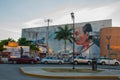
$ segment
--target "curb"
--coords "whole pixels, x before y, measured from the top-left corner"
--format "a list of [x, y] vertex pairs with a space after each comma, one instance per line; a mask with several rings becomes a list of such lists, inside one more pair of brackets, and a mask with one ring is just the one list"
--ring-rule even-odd
[[118, 76], [50, 76], [38, 74], [34, 74], [24, 71], [23, 67], [22, 69], [21, 67], [20, 70], [23, 74], [30, 76], [42, 78], [60, 78], [64, 79], [62, 78], [69, 79], [71, 78], [76, 79], [114, 79], [112, 80], [116, 79], [120, 79], [119, 78]]

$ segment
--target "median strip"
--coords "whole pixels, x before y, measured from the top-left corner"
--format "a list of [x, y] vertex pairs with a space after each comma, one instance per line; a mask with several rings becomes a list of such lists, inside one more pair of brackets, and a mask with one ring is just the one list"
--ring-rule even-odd
[[[26, 75], [31, 76], [43, 78], [70, 78], [74, 79], [72, 78], [81, 79], [114, 79], [112, 80], [116, 79], [120, 79], [119, 78], [118, 76], [91, 76], [85, 75], [87, 76], [78, 75], [80, 76], [76, 75], [71, 75], [73, 76], [66, 75], [68, 76], [62, 75], [54, 75], [53, 72], [49, 72], [50, 75], [45, 74], [41, 73], [37, 74], [38, 73], [33, 73], [25, 70], [24, 68], [20, 68], [20, 71]], [[48, 71], [49, 68], [43, 68], [39, 70], [41, 71], [42, 69], [46, 70], [47, 69]], [[70, 72], [66, 72], [66, 74], [70, 74], [74, 72], [72, 72], [68, 73]], [[86, 70], [85, 72], [87, 73]], [[60, 68], [59, 67], [59, 69], [60, 69]], [[80, 69], [80, 71], [81, 71], [81, 70]], [[88, 69], [88, 71], [89, 71], [89, 70]], [[98, 71], [98, 73], [99, 73], [99, 72]], [[56, 72], [56, 74], [57, 74], [57, 73]], [[53, 75], [52, 76], [52, 74], [53, 74]]]

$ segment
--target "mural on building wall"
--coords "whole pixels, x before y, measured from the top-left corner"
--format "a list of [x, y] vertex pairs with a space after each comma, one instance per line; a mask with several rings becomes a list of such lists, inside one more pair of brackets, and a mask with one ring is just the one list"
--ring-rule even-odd
[[[95, 56], [99, 56], [100, 51], [99, 44], [100, 41], [99, 34], [100, 29], [106, 27], [111, 26], [111, 20], [104, 20], [106, 21], [91, 22], [79, 24], [75, 24], [75, 34], [74, 32], [75, 40], [75, 52], [80, 55], [82, 56], [91, 57]], [[22, 29], [23, 33], [22, 37], [24, 37], [30, 40], [36, 41], [39, 45], [39, 47], [43, 49], [43, 51], [47, 52], [46, 51], [46, 38], [47, 28], [45, 27], [40, 28], [40, 27], [38, 28], [34, 28]], [[49, 28], [48, 41], [49, 47], [54, 53], [58, 53], [64, 51], [64, 41], [62, 40], [59, 41], [54, 39], [55, 37], [55, 32], [57, 31], [57, 27], [59, 26], [64, 27], [64, 25], [57, 25], [55, 26], [50, 26]], [[68, 40], [67, 44], [66, 49], [67, 47], [67, 51], [72, 52], [73, 50], [73, 44], [71, 44]], [[37, 37], [35, 34], [30, 33], [30, 31], [34, 31], [38, 32]], [[71, 29], [73, 27], [72, 24], [68, 24], [68, 25]], [[29, 34], [28, 32], [29, 30]], [[33, 37], [34, 34], [34, 38]]]
[[83, 27], [79, 27], [75, 29], [75, 34], [74, 32], [75, 37], [75, 41], [76, 45], [79, 45], [77, 49], [77, 51], [82, 57], [82, 52], [86, 51], [90, 46], [90, 39], [92, 39], [92, 36], [89, 36], [89, 33], [92, 32], [92, 28], [91, 24], [87, 23], [89, 24], [85, 24]]
[[[93, 43], [97, 43], [93, 40], [94, 38], [94, 36], [92, 35], [88, 35], [93, 32], [92, 27], [90, 23], [87, 23], [83, 26], [77, 26], [75, 29], [75, 34], [74, 32], [75, 40], [75, 51], [78, 55], [85, 56], [89, 57], [90, 55], [88, 51], [92, 46], [93, 44], [95, 45], [97, 45]], [[51, 28], [49, 31], [48, 37], [49, 49], [52, 51], [57, 53], [61, 51], [64, 51], [64, 44], [63, 40], [59, 41], [54, 39], [55, 37], [55, 31], [57, 31], [57, 27], [53, 27], [55, 28]], [[33, 43], [36, 44], [43, 49], [43, 51], [47, 52], [46, 51], [47, 46], [46, 43], [46, 34], [42, 34], [42, 35], [41, 37], [37, 35], [37, 37], [38, 37], [40, 38], [36, 38], [36, 35], [33, 36], [32, 34], [32, 39], [33, 37], [37, 39], [38, 40], [33, 40]], [[67, 42], [67, 51], [68, 51], [72, 52], [73, 48], [71, 43]], [[69, 27], [73, 28], [72, 27], [72, 26], [69, 25]], [[96, 49], [96, 47], [93, 48]], [[61, 27], [63, 27], [62, 25]], [[98, 47], [99, 49], [99, 46]]]

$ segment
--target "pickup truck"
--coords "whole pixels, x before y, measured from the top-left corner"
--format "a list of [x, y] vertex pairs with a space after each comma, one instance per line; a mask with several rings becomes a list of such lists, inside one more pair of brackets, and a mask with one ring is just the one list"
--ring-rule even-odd
[[15, 63], [13, 64], [20, 63], [31, 63], [32, 64], [37, 62], [35, 59], [25, 55], [26, 56], [22, 56], [19, 58], [9, 58], [8, 61], [10, 63]]

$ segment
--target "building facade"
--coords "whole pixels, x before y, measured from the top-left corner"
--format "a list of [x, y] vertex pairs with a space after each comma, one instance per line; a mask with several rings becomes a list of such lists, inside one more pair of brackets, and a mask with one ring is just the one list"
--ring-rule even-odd
[[100, 40], [101, 38], [100, 43], [100, 50], [101, 48], [100, 52], [101, 50], [100, 54], [101, 56], [105, 56], [115, 58], [119, 60], [120, 60], [120, 27], [109, 27], [107, 28], [102, 28], [100, 31]]
[[[91, 58], [94, 56], [98, 57], [100, 53], [99, 40], [100, 42], [99, 38], [100, 39], [99, 33], [101, 28], [106, 28], [104, 27], [112, 26], [112, 20], [110, 19], [106, 20], [94, 21], [89, 22], [79, 23], [75, 23], [75, 34], [74, 32], [75, 38], [75, 52], [80, 55]], [[26, 38], [28, 40], [33, 40], [31, 41], [39, 43], [39, 47], [42, 48], [43, 51], [46, 51], [46, 47], [43, 45], [46, 45], [47, 36], [46, 38], [47, 33], [49, 33], [48, 36], [48, 41], [49, 49], [51, 52], [52, 53], [61, 53], [59, 52], [64, 51], [64, 42], [63, 40], [59, 41], [54, 39], [56, 34], [55, 33], [58, 29], [58, 27], [65, 27], [65, 25], [67, 25], [70, 27], [68, 28], [73, 28], [73, 25], [71, 24], [65, 24], [63, 25], [57, 25], [49, 26], [48, 32], [47, 30], [47, 26], [43, 27], [28, 28], [22, 29], [22, 37]], [[70, 54], [73, 50], [73, 45], [69, 42], [67, 42], [67, 52], [68, 50]]]

